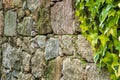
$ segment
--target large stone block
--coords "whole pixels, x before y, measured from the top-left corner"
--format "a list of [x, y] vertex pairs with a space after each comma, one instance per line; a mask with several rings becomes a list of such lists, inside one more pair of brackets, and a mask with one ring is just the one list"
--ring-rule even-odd
[[22, 7], [23, 1], [24, 0], [3, 0], [4, 7], [5, 9], [9, 9], [15, 7]]
[[50, 0], [41, 0], [41, 3], [39, 8], [37, 9], [39, 9], [38, 11], [38, 15], [37, 18], [38, 16], [37, 21], [37, 29], [39, 34], [43, 34], [52, 33], [52, 29], [50, 23]]
[[8, 69], [22, 70], [21, 69], [22, 62], [21, 58], [21, 54], [20, 56], [21, 52], [21, 49], [17, 49], [13, 47], [8, 43], [4, 43], [2, 46], [2, 51], [3, 55], [2, 62], [3, 67], [4, 67]]
[[54, 38], [50, 38], [46, 43], [45, 50], [45, 59], [48, 60], [56, 57], [59, 56], [59, 40]]
[[76, 53], [75, 43], [74, 42], [76, 38], [76, 36], [72, 35], [61, 35], [63, 36], [59, 36], [60, 46], [60, 54], [61, 56], [65, 55], [69, 56], [77, 54]]
[[64, 0], [60, 2], [58, 2], [52, 7], [51, 8], [51, 25], [54, 33], [57, 34], [74, 34], [75, 30], [75, 26], [74, 15], [73, 4], [73, 0]]
[[22, 22], [18, 24], [17, 30], [18, 34], [26, 36], [31, 36], [31, 34], [33, 26], [33, 21], [31, 17], [25, 17]]
[[0, 37], [2, 35], [3, 31], [4, 21], [3, 17], [3, 13], [4, 12], [0, 11]]
[[84, 59], [89, 62], [94, 62], [93, 59], [93, 54], [92, 49], [90, 44], [86, 39], [84, 36], [80, 35], [77, 36], [76, 45], [77, 53]]
[[46, 62], [44, 58], [44, 51], [40, 50], [42, 49], [37, 49], [35, 54], [34, 55], [31, 60], [31, 64], [32, 74], [33, 74], [35, 78], [41, 78], [43, 75], [45, 70], [46, 64]]
[[85, 69], [86, 65], [81, 63], [82, 62], [78, 59], [74, 59], [66, 58], [63, 62], [62, 74], [63, 74], [62, 78], [59, 80], [86, 80], [86, 76]]
[[0, 1], [0, 9], [2, 9], [3, 8], [2, 3], [2, 1]]
[[16, 36], [17, 32], [16, 34], [16, 20], [17, 16], [16, 12], [10, 10], [6, 12], [5, 15], [5, 22], [4, 31], [4, 35], [9, 36]]

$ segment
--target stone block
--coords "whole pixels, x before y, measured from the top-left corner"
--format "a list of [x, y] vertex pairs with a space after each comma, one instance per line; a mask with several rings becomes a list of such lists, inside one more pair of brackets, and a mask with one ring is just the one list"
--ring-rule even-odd
[[1, 37], [3, 32], [4, 20], [3, 13], [4, 12], [0, 11], [0, 35]]
[[54, 38], [50, 38], [46, 43], [45, 50], [45, 59], [48, 60], [56, 57], [59, 56], [59, 40]]
[[64, 0], [60, 2], [58, 2], [52, 7], [51, 8], [51, 25], [54, 33], [57, 34], [74, 34], [75, 32], [75, 24], [74, 15], [73, 4], [73, 0]]
[[80, 35], [77, 36], [76, 45], [77, 53], [84, 59], [89, 62], [94, 62], [93, 58], [93, 54], [92, 49], [90, 44], [86, 39], [84, 36]]
[[37, 49], [35, 54], [34, 55], [31, 60], [31, 65], [32, 73], [35, 77], [36, 78], [41, 78], [43, 76], [46, 66], [46, 62], [44, 56], [44, 51], [40, 50], [42, 49]]
[[16, 36], [17, 35], [16, 30], [16, 20], [17, 16], [16, 12], [10, 10], [6, 12], [5, 15], [5, 22], [4, 31], [4, 35], [9, 36]]
[[40, 34], [45, 34], [52, 33], [52, 29], [50, 23], [51, 19], [50, 21], [50, 0], [41, 0], [41, 3], [39, 8], [38, 9], [37, 23], [37, 30], [39, 31], [36, 31]]
[[31, 34], [33, 26], [33, 21], [31, 17], [25, 17], [21, 23], [18, 23], [18, 25], [17, 30], [18, 34], [26, 36], [31, 36]]

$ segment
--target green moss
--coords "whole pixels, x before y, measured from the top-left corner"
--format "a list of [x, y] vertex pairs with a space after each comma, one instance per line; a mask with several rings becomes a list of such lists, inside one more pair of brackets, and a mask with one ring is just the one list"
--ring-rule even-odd
[[53, 80], [55, 72], [55, 60], [52, 60], [48, 62], [48, 65], [46, 69], [44, 74], [45, 80]]

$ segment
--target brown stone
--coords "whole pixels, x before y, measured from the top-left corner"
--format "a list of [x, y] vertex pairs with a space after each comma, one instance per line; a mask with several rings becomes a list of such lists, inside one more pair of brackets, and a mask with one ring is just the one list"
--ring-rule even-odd
[[60, 2], [57, 2], [51, 9], [51, 25], [54, 33], [57, 34], [74, 34], [75, 30], [75, 23], [74, 16], [74, 12], [72, 4], [73, 4], [73, 0], [64, 0]]
[[23, 1], [24, 0], [3, 0], [4, 7], [5, 9], [9, 9], [15, 7], [22, 7]]
[[3, 13], [4, 12], [0, 11], [0, 37], [2, 35], [4, 22], [3, 21]]
[[13, 0], [3, 0], [4, 8], [6, 9], [7, 8], [11, 8], [12, 6], [12, 4]]

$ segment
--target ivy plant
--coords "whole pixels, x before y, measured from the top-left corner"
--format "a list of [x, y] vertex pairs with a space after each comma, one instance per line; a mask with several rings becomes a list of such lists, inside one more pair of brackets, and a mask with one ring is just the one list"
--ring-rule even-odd
[[86, 36], [87, 39], [91, 44], [94, 54], [94, 60], [97, 65], [101, 68], [102, 67], [106, 68], [109, 72], [111, 76], [111, 80], [120, 80], [120, 0], [76, 0], [76, 15], [79, 19], [81, 31], [84, 36]]

